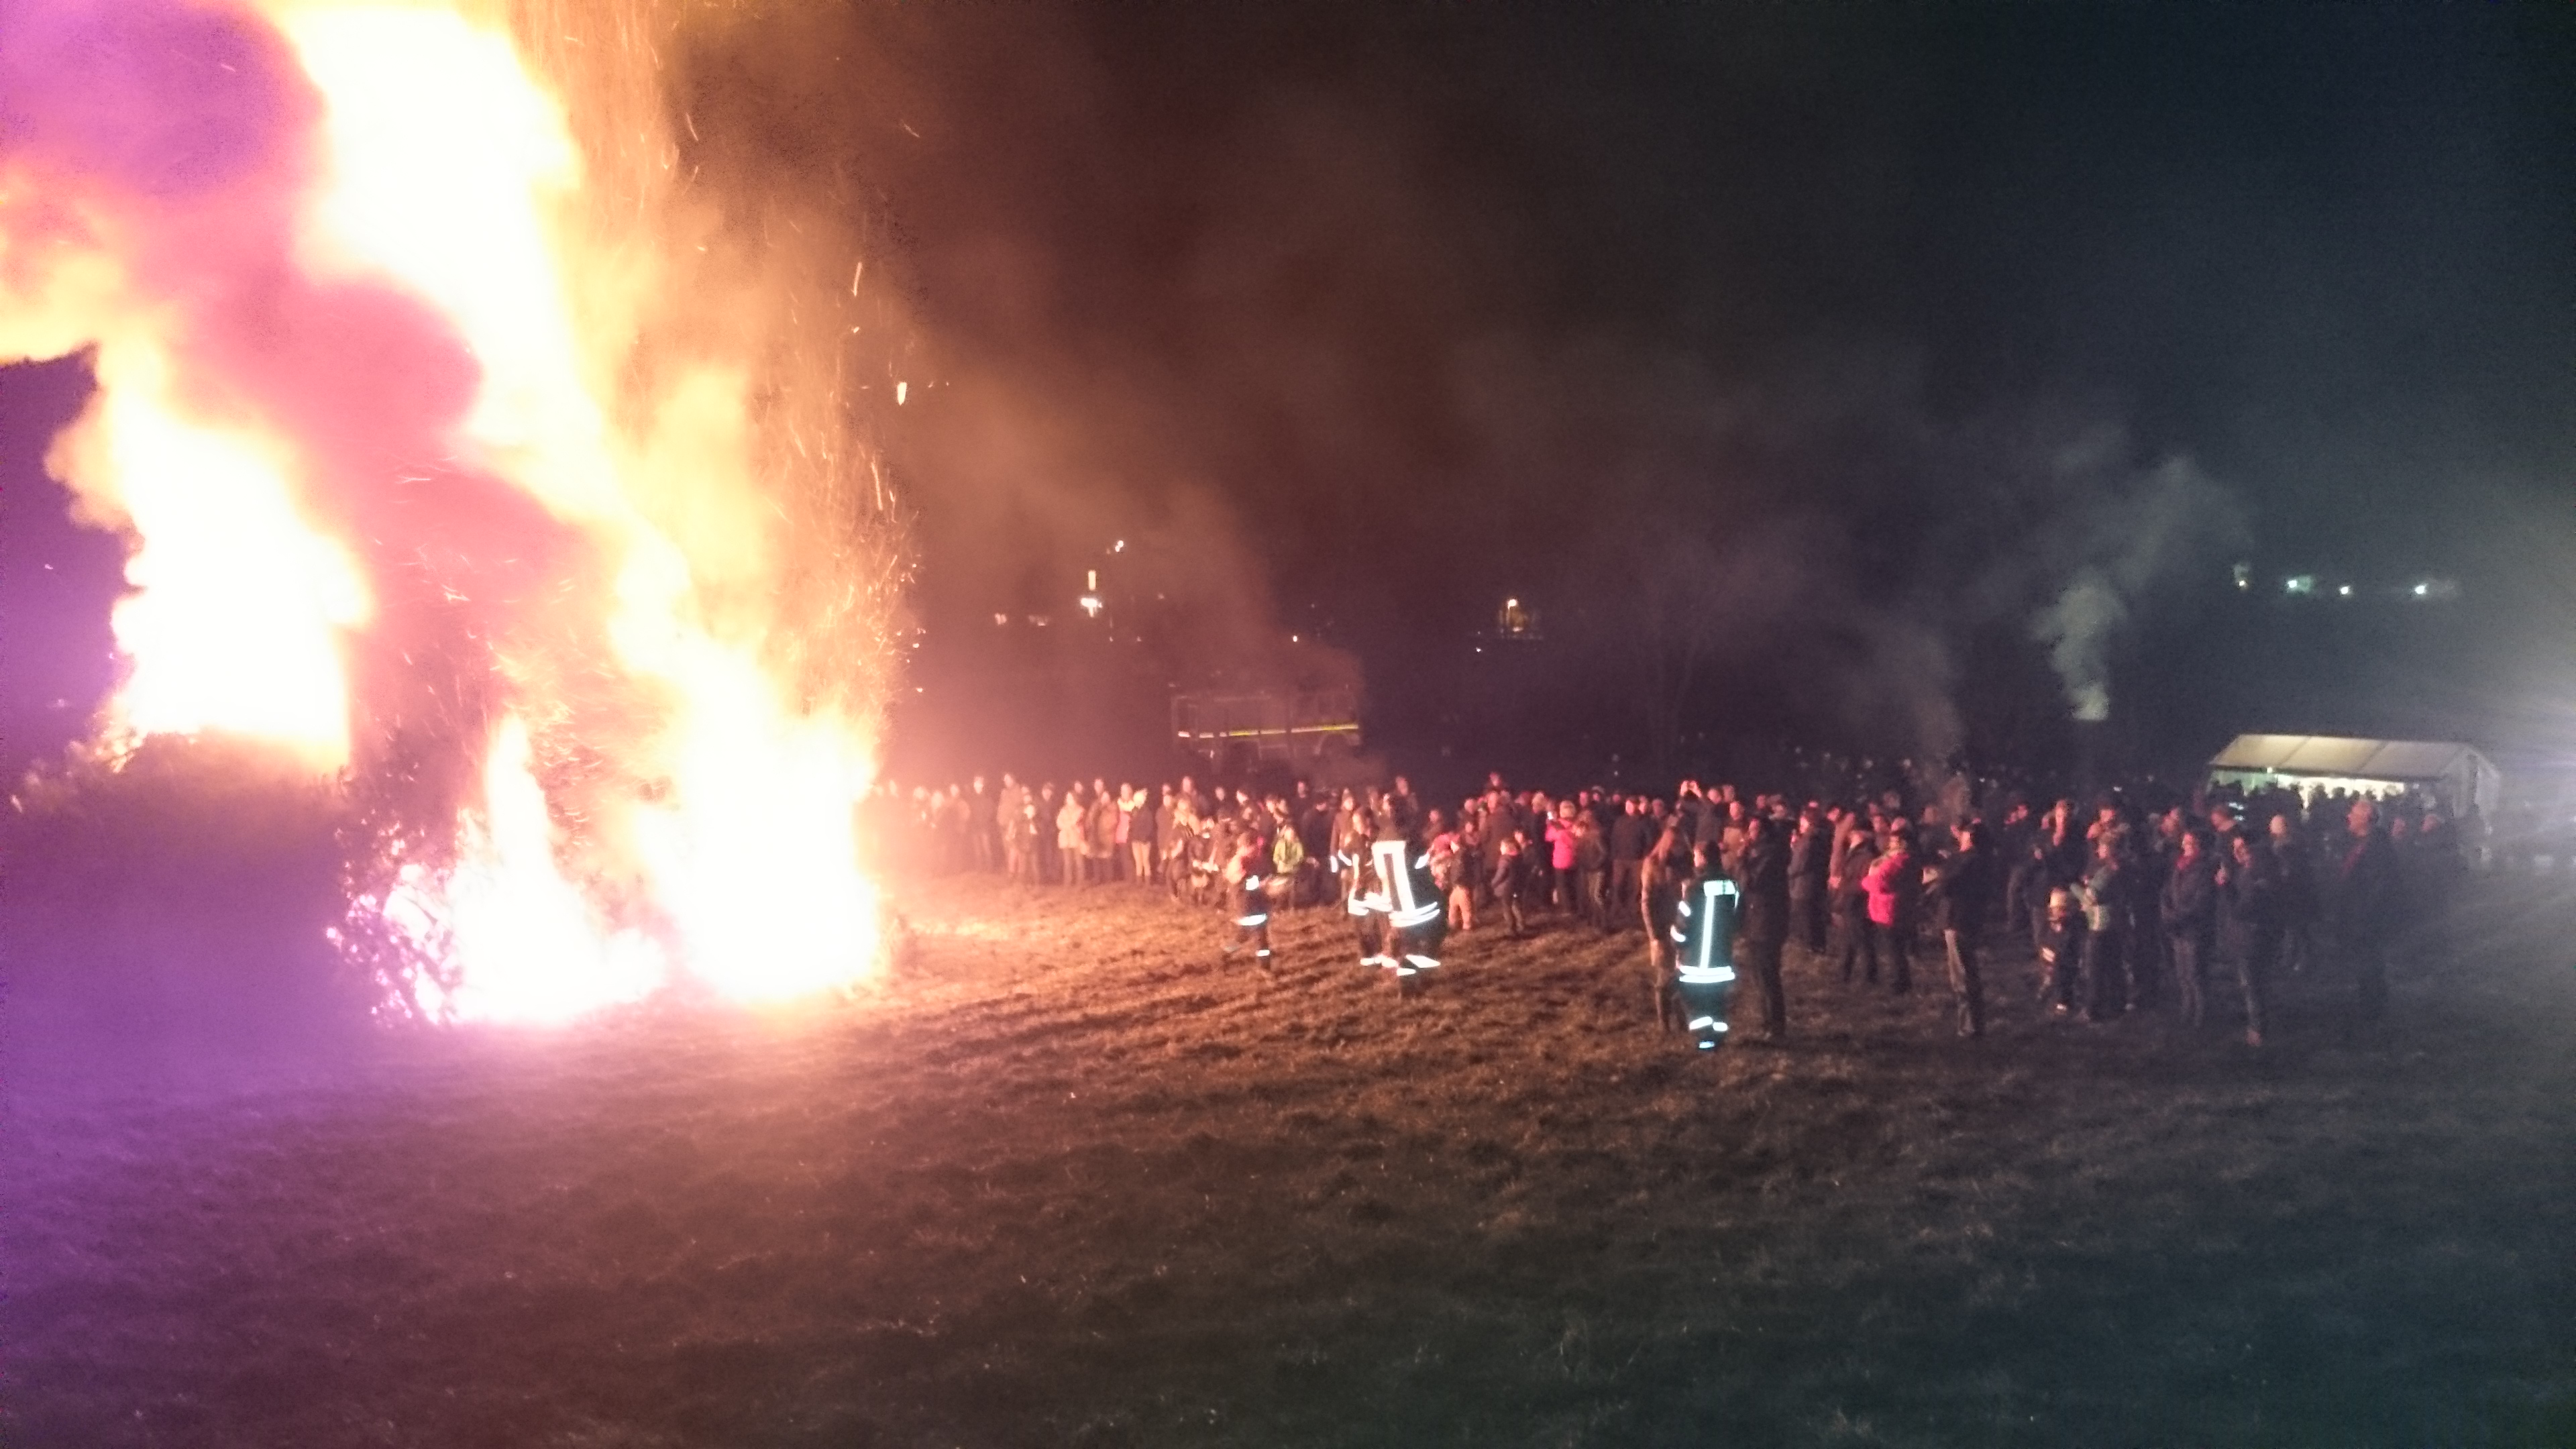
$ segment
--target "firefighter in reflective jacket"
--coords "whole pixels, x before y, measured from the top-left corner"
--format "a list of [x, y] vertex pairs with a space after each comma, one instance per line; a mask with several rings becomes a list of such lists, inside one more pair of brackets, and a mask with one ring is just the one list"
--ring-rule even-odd
[[1713, 1051], [1726, 1039], [1728, 1002], [1736, 979], [1732, 956], [1739, 898], [1735, 884], [1711, 866], [1698, 878], [1685, 883], [1670, 934], [1676, 949], [1676, 981], [1687, 1025], [1698, 1050]]
[[1440, 967], [1439, 953], [1446, 931], [1446, 907], [1431, 871], [1428, 847], [1412, 837], [1374, 841], [1371, 846], [1372, 861], [1382, 895], [1387, 935], [1386, 953], [1401, 989], [1418, 990], [1424, 984], [1423, 975]]
[[1396, 962], [1388, 953], [1386, 921], [1388, 896], [1376, 868], [1366, 835], [1358, 833], [1371, 828], [1366, 812], [1360, 812], [1353, 834], [1335, 854], [1334, 863], [1345, 879], [1345, 909], [1354, 930], [1360, 966], [1364, 968], [1392, 968]]
[[1268, 855], [1265, 843], [1257, 833], [1247, 833], [1224, 870], [1234, 911], [1235, 939], [1224, 952], [1230, 958], [1250, 946], [1255, 964], [1269, 970], [1273, 953], [1270, 941], [1266, 867]]

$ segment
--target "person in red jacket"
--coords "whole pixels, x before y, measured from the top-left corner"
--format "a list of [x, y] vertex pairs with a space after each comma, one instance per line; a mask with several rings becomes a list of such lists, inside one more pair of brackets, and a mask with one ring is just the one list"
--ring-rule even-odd
[[1891, 966], [1890, 989], [1896, 994], [1910, 993], [1912, 940], [1919, 914], [1921, 894], [1921, 864], [1914, 852], [1910, 828], [1900, 823], [1891, 827], [1883, 853], [1870, 865], [1863, 879], [1869, 921], [1882, 958]]
[[1559, 913], [1572, 913], [1576, 908], [1576, 869], [1578, 850], [1575, 802], [1569, 799], [1559, 803], [1556, 813], [1547, 820], [1545, 834], [1552, 874], [1553, 896], [1552, 904]]

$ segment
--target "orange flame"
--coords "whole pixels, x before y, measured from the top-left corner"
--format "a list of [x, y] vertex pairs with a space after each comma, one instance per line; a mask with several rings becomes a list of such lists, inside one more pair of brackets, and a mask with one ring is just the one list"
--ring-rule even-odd
[[[512, 670], [507, 646], [479, 783], [439, 864], [406, 859], [389, 888], [357, 903], [438, 967], [403, 982], [399, 1010], [437, 1020], [555, 1021], [644, 995], [683, 975], [739, 1002], [789, 1001], [863, 977], [878, 964], [878, 901], [857, 864], [851, 809], [872, 775], [873, 717], [844, 691], [814, 688], [783, 573], [799, 564], [796, 538], [757, 455], [754, 359], [711, 346], [667, 363], [641, 408], [624, 380], [658, 292], [684, 277], [670, 211], [633, 197], [625, 225], [603, 231], [563, 105], [539, 83], [504, 27], [480, 13], [432, 4], [259, 0], [322, 102], [320, 174], [297, 221], [296, 261], [311, 277], [389, 283], [432, 307], [469, 349], [480, 376], [446, 461], [505, 480], [585, 539], [602, 565], [597, 593], [563, 606], [600, 621], [603, 657]], [[43, 324], [0, 325], [0, 356], [33, 352], [30, 336], [95, 343], [101, 400], [56, 455], [95, 518], [136, 539], [115, 633], [129, 666], [107, 726], [128, 733], [226, 731], [279, 741], [327, 771], [350, 761], [352, 702], [342, 643], [370, 627], [372, 602], [350, 547], [302, 508], [293, 480], [312, 465], [296, 438], [198, 414], [167, 384], [158, 310], [104, 257], [54, 259], [19, 295]], [[615, 761], [608, 785], [550, 791], [531, 734], [598, 724], [547, 682], [567, 673], [610, 678], [646, 705], [584, 748]], [[10, 194], [0, 189], [0, 273], [6, 273]]]
[[347, 678], [339, 651], [340, 632], [361, 626], [370, 614], [366, 587], [347, 552], [301, 519], [276, 452], [260, 438], [221, 431], [187, 420], [162, 396], [160, 360], [147, 346], [133, 345], [100, 356], [101, 399], [53, 451], [52, 466], [87, 497], [98, 520], [130, 530], [139, 541], [125, 572], [134, 590], [112, 612], [113, 633], [131, 668], [111, 707], [106, 729], [112, 737], [223, 732], [269, 738], [325, 772], [345, 764], [349, 753]]

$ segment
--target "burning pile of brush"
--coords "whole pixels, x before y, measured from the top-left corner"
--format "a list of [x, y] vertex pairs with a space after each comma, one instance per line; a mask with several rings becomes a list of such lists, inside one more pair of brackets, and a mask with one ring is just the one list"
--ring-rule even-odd
[[0, 10], [0, 361], [89, 353], [98, 391], [50, 456], [89, 522], [127, 537], [129, 591], [112, 620], [125, 673], [100, 725], [100, 760], [156, 735], [250, 739], [346, 791], [349, 913], [334, 939], [374, 979], [384, 1014], [431, 1020], [558, 1020], [688, 979], [732, 1000], [790, 1001], [877, 968], [879, 907], [857, 861], [850, 808], [871, 777], [906, 555], [898, 510], [842, 395], [849, 299], [820, 279], [826, 261], [713, 204], [672, 136], [656, 58], [682, 42], [677, 19], [647, 4], [493, 6], [264, 0], [19, 0]]

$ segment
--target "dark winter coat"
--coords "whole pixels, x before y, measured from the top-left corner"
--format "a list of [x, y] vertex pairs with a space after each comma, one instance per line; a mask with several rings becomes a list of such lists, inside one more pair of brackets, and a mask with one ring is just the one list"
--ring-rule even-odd
[[2231, 862], [2227, 869], [2226, 898], [2230, 919], [2251, 928], [2270, 929], [2286, 925], [2289, 913], [2288, 882], [2280, 857], [2265, 843], [2255, 842], [2245, 861]]
[[1741, 897], [1739, 931], [1742, 938], [1761, 945], [1784, 943], [1789, 935], [1789, 880], [1787, 848], [1773, 835], [1767, 834], [1747, 844], [1734, 877]]
[[2216, 879], [2217, 861], [2205, 855], [2185, 860], [2178, 857], [2161, 890], [2160, 913], [2164, 933], [2174, 937], [2206, 937], [2215, 930], [2220, 893]]
[[1961, 848], [1939, 863], [1926, 887], [1935, 930], [1957, 932], [1970, 937], [1982, 929], [1995, 892], [1994, 863], [1985, 852], [1972, 848]]
[[1832, 836], [1828, 830], [1820, 828], [1802, 828], [1792, 836], [1787, 867], [1793, 896], [1810, 897], [1825, 894], [1831, 863]]
[[1654, 822], [1645, 815], [1632, 813], [1619, 816], [1611, 824], [1608, 834], [1612, 861], [1623, 864], [1641, 861], [1652, 844], [1655, 830]]
[[2339, 923], [2347, 930], [2387, 930], [2395, 924], [2401, 909], [2400, 889], [2394, 849], [2386, 833], [2375, 829], [2350, 841], [2341, 866], [2337, 900]]

